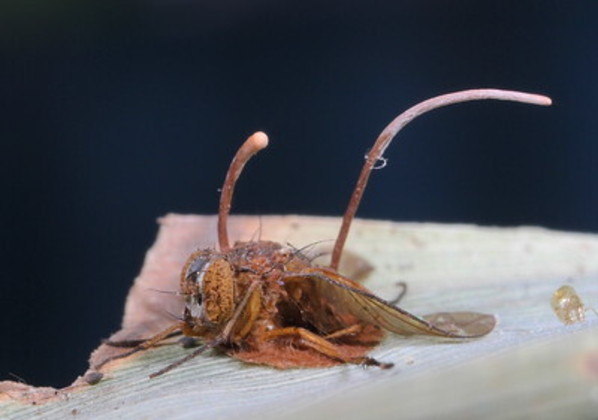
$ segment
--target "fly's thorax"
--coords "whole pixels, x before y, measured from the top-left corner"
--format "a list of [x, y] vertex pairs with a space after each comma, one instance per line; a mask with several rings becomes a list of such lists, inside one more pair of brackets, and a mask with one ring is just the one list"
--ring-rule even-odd
[[249, 242], [236, 242], [228, 257], [228, 259], [238, 272], [248, 271], [260, 276], [276, 272], [299, 270], [311, 265], [310, 260], [297, 249], [291, 246], [283, 245], [277, 242], [269, 241], [253, 241]]
[[223, 257], [219, 256], [208, 250], [196, 252], [190, 256], [183, 268], [181, 276], [181, 291], [185, 296], [186, 312], [192, 319], [195, 324], [210, 326], [223, 324], [233, 315], [235, 303], [235, 286], [234, 271], [230, 264]]

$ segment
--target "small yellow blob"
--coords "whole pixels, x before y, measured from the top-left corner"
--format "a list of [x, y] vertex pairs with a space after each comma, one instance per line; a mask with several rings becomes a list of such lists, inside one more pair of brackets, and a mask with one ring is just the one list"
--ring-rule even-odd
[[562, 286], [553, 293], [551, 301], [551, 305], [553, 310], [560, 321], [567, 325], [585, 321], [585, 308], [583, 303], [574, 288], [568, 285]]

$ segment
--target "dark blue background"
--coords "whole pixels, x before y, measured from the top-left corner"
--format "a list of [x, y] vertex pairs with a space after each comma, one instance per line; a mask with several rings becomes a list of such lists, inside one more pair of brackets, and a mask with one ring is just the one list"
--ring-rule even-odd
[[598, 231], [598, 123], [596, 117], [598, 101], [598, 5], [595, 1], [395, 2], [166, 1], [100, 2], [18, 0], [0, 5], [0, 125], [1, 211], [0, 378], [11, 372], [36, 385], [65, 385], [85, 370], [89, 351], [119, 326], [125, 295], [156, 232], [155, 218], [168, 212], [215, 213], [222, 178], [236, 148], [247, 135], [260, 128], [271, 136], [271, 147], [250, 164], [239, 186], [233, 212], [254, 214], [285, 213], [341, 215], [368, 147], [385, 124], [409, 105], [438, 94], [471, 87], [499, 87], [549, 94], [556, 104], [551, 108], [492, 102], [461, 105], [433, 112], [410, 125], [387, 153], [389, 166], [375, 173], [358, 216], [384, 219], [513, 225], [530, 224], [577, 231]]

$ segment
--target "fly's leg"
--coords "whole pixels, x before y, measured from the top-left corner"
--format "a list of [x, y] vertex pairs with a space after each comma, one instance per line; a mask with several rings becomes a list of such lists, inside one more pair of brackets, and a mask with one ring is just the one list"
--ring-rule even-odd
[[[154, 378], [168, 372], [173, 369], [194, 358], [206, 351], [222, 344], [227, 343], [230, 339], [231, 335], [236, 328], [239, 320], [242, 314], [246, 308], [251, 307], [252, 297], [256, 296], [253, 292], [257, 292], [257, 299], [259, 299], [259, 293], [257, 290], [259, 283], [254, 281], [247, 289], [241, 301], [237, 306], [232, 316], [225, 326], [220, 335], [212, 341], [202, 345], [185, 357], [174, 362], [162, 369], [150, 375], [150, 378]], [[256, 319], [252, 317], [253, 321], [252, 322]]]
[[340, 338], [349, 335], [353, 335], [358, 333], [362, 331], [363, 329], [363, 325], [361, 324], [356, 324], [349, 327], [345, 328], [344, 328], [333, 333], [329, 334], [323, 337], [327, 340]]
[[[131, 348], [136, 347], [147, 341], [148, 341], [152, 338], [147, 338], [143, 339], [123, 340], [115, 340], [115, 341], [107, 339], [102, 341], [102, 343], [112, 347], [127, 348]], [[163, 339], [171, 338], [177, 336], [182, 335], [182, 331], [174, 331]]]
[[401, 281], [402, 282], [397, 282], [396, 285], [401, 288], [401, 290], [396, 297], [389, 301], [388, 302], [389, 304], [394, 305], [396, 306], [402, 299], [405, 295], [407, 291], [407, 285], [406, 283]]
[[338, 346], [330, 342], [325, 338], [303, 328], [295, 327], [288, 327], [269, 331], [262, 337], [266, 340], [271, 340], [280, 337], [288, 336], [300, 338], [305, 345], [330, 358], [347, 363], [358, 364], [366, 366], [376, 366], [384, 369], [392, 367], [393, 363], [382, 363], [370, 357], [354, 357], [350, 358], [343, 356], [339, 350]]
[[183, 358], [178, 360], [174, 362], [162, 369], [149, 375], [150, 378], [154, 378], [163, 374], [173, 369], [194, 358], [199, 355], [205, 351], [210, 349], [220, 344], [219, 342], [215, 342], [202, 345], [192, 352]]
[[120, 340], [114, 340], [106, 339], [102, 340], [102, 344], [105, 344], [112, 347], [125, 348], [131, 348], [136, 347], [144, 342], [148, 340], [147, 338], [146, 339], [142, 339]]
[[181, 330], [184, 325], [183, 323], [177, 323], [162, 331], [128, 351], [114, 356], [108, 357], [98, 364], [94, 366], [94, 369], [99, 369], [106, 364], [111, 361], [127, 357], [135, 353], [146, 350], [154, 346], [168, 337], [175, 332]]

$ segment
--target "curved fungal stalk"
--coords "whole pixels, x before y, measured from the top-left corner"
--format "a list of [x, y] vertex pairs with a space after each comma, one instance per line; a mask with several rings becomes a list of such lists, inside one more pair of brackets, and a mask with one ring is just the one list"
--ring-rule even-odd
[[238, 150], [230, 164], [221, 192], [218, 217], [218, 227], [217, 225], [219, 247], [222, 252], [230, 250], [230, 246], [228, 238], [227, 221], [231, 206], [235, 185], [246, 163], [258, 152], [268, 146], [268, 136], [262, 132], [256, 132], [245, 141]]
[[519, 102], [545, 106], [552, 105], [551, 99], [545, 96], [520, 92], [494, 89], [473, 89], [441, 95], [422, 102], [408, 109], [393, 120], [380, 134], [371, 150], [367, 154], [365, 163], [362, 169], [342, 221], [332, 254], [330, 267], [336, 270], [339, 265], [343, 248], [347, 238], [351, 223], [359, 206], [361, 200], [371, 172], [375, 165], [382, 157], [390, 143], [400, 130], [417, 117], [431, 110], [453, 104], [478, 100], [485, 100], [489, 99]]

